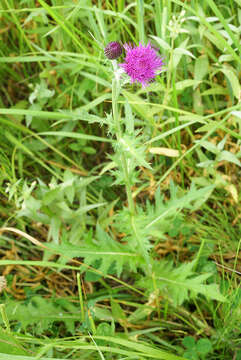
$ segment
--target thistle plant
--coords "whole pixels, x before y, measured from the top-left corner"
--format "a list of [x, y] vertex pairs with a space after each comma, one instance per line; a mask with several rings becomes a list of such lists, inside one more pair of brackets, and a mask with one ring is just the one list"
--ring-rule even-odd
[[[107, 58], [112, 60], [113, 70], [114, 74], [112, 82], [112, 105], [113, 125], [111, 126], [115, 131], [115, 135], [117, 144], [115, 149], [116, 153], [115, 159], [119, 167], [118, 177], [121, 176], [125, 185], [128, 203], [129, 217], [129, 223], [132, 230], [132, 236], [148, 266], [148, 271], [152, 271], [147, 248], [144, 243], [142, 233], [141, 235], [136, 224], [136, 211], [131, 189], [134, 184], [132, 180], [136, 165], [143, 165], [150, 168], [149, 164], [144, 160], [145, 150], [141, 144], [138, 144], [138, 138], [133, 142], [131, 138], [126, 134], [119, 115], [118, 100], [122, 87], [125, 82], [122, 78], [122, 73], [128, 75], [131, 83], [136, 82], [141, 84], [144, 89], [150, 81], [153, 81], [157, 73], [161, 71], [163, 64], [162, 59], [149, 42], [146, 46], [140, 43], [137, 47], [127, 44], [123, 46], [126, 52], [126, 55], [123, 63], [117, 65], [116, 60], [121, 54], [120, 48], [120, 44], [116, 42], [112, 42], [107, 45], [104, 52]], [[142, 164], [138, 163], [138, 156], [133, 154], [132, 148], [134, 153], [139, 154], [139, 158], [143, 157]]]
[[[118, 64], [117, 59], [121, 53], [118, 49], [119, 45], [111, 43], [105, 48], [105, 53], [112, 62], [113, 68], [112, 91], [112, 115], [107, 116], [107, 123], [109, 132], [115, 140], [114, 145], [114, 155], [110, 156], [116, 168], [112, 173], [115, 177], [114, 184], [125, 185], [128, 207], [123, 207], [115, 217], [114, 226], [118, 232], [125, 234], [125, 245], [121, 244], [125, 250], [135, 256], [135, 260], [126, 260], [129, 264], [129, 268], [136, 272], [138, 267], [146, 274], [137, 284], [148, 291], [149, 295], [155, 297], [158, 305], [159, 291], [165, 289], [172, 298], [175, 305], [182, 304], [184, 300], [188, 298], [191, 290], [191, 297], [196, 297], [199, 292], [211, 298], [224, 301], [224, 297], [220, 294], [216, 285], [204, 285], [203, 282], [212, 274], [207, 274], [195, 277], [196, 260], [176, 268], [169, 261], [158, 261], [154, 259], [150, 250], [153, 246], [153, 239], [162, 236], [170, 230], [170, 222], [173, 222], [177, 215], [183, 209], [196, 209], [208, 188], [198, 189], [193, 185], [187, 194], [179, 194], [178, 188], [172, 183], [170, 187], [170, 201], [164, 202], [158, 188], [155, 194], [154, 205], [147, 201], [144, 207], [135, 202], [132, 193], [132, 187], [137, 185], [140, 180], [139, 168], [144, 167], [152, 171], [150, 164], [146, 160], [145, 132], [141, 129], [135, 129], [131, 108], [126, 100], [124, 104], [126, 114], [122, 117], [119, 107], [119, 97], [122, 93], [123, 87], [127, 82], [131, 83], [135, 82], [145, 88], [149, 85], [162, 70], [163, 62], [156, 49], [149, 43], [145, 45], [141, 43], [137, 46], [127, 44], [123, 46], [126, 53], [123, 63]], [[116, 266], [122, 269], [122, 264], [118, 264], [120, 259], [116, 258]], [[182, 289], [185, 283], [185, 290]]]

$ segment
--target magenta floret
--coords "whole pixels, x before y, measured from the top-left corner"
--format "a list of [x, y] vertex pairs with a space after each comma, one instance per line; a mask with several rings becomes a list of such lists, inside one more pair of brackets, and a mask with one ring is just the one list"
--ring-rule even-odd
[[143, 87], [147, 86], [150, 81], [154, 79], [157, 74], [157, 72], [161, 70], [163, 65], [163, 61], [161, 57], [157, 54], [157, 50], [155, 50], [149, 42], [146, 46], [140, 43], [139, 46], [134, 46], [127, 44], [123, 45], [126, 52], [125, 63], [119, 64], [130, 77], [132, 83], [136, 81], [142, 84]]

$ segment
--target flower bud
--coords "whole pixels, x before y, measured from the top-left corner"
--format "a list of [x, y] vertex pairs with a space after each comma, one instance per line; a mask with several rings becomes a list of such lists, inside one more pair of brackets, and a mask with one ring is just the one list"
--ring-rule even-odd
[[117, 59], [122, 53], [122, 48], [120, 43], [118, 42], [111, 42], [105, 47], [104, 52], [106, 57], [111, 60]]

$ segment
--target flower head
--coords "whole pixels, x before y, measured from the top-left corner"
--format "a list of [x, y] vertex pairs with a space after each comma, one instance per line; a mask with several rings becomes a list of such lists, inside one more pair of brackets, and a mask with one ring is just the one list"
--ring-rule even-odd
[[122, 47], [120, 43], [118, 42], [111, 42], [105, 47], [104, 52], [106, 57], [111, 60], [117, 59], [122, 53]]
[[156, 77], [157, 72], [161, 70], [163, 63], [162, 58], [158, 56], [157, 51], [149, 42], [146, 46], [139, 43], [139, 46], [134, 46], [127, 44], [124, 45], [124, 49], [126, 50], [126, 55], [124, 64], [119, 64], [130, 77], [132, 82], [136, 81], [141, 83], [143, 87], [147, 86], [150, 81]]

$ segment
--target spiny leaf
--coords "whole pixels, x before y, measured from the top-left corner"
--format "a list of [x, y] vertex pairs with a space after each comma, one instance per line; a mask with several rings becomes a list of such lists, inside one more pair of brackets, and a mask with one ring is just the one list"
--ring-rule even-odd
[[[67, 312], [65, 308], [65, 303], [61, 304], [57, 301], [53, 300], [47, 300], [40, 296], [33, 296], [30, 301], [20, 302], [17, 303], [13, 300], [9, 300], [6, 304], [6, 312], [9, 320], [21, 322], [21, 326], [24, 330], [29, 326], [35, 325], [36, 333], [40, 334], [44, 331], [49, 329], [54, 321], [59, 321], [64, 322], [68, 330], [72, 333], [74, 333], [74, 329], [75, 327], [74, 322], [79, 320], [79, 314], [77, 309], [75, 306], [68, 302], [68, 307]], [[0, 324], [2, 320], [0, 317]]]
[[[156, 285], [162, 292], [166, 292], [167, 295], [171, 297], [173, 301], [176, 306], [180, 305], [186, 300], [193, 298], [197, 298], [199, 294], [200, 294], [210, 299], [224, 302], [226, 299], [219, 291], [217, 284], [205, 284], [206, 279], [210, 277], [213, 273], [208, 273], [199, 275], [195, 275], [193, 269], [195, 261], [185, 264], [183, 264], [177, 268], [173, 268], [172, 263], [165, 261], [155, 261], [153, 265], [153, 271], [155, 275]], [[146, 288], [148, 292], [152, 292], [156, 289], [153, 288], [153, 280], [144, 278], [145, 280], [141, 279], [138, 283], [141, 287]]]
[[[97, 228], [95, 238], [92, 238], [91, 233], [88, 233], [82, 245], [64, 244], [54, 245], [56, 244], [47, 244], [48, 247], [60, 254], [64, 254], [64, 259], [71, 259], [75, 257], [79, 257], [84, 258], [84, 263], [97, 269], [103, 276], [109, 273], [109, 271], [115, 272], [119, 277], [123, 270], [124, 265], [127, 265], [132, 271], [136, 271], [138, 265], [141, 261], [141, 257], [131, 249], [131, 247], [126, 244], [125, 245], [120, 243], [114, 239], [97, 224]], [[82, 271], [86, 271], [86, 266], [82, 266]]]

